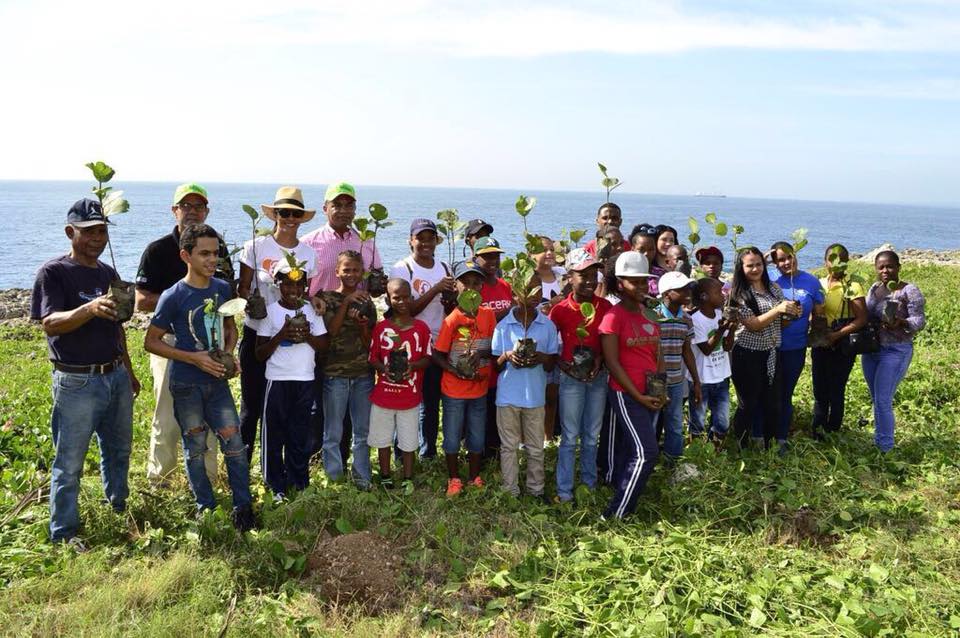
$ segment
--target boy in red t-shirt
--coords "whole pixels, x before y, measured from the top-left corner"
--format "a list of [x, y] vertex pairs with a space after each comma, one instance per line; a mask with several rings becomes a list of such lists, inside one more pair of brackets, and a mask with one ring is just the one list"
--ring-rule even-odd
[[[441, 381], [443, 445], [449, 475], [447, 496], [457, 496], [464, 486], [459, 476], [458, 457], [463, 432], [466, 428], [466, 444], [469, 461], [469, 483], [476, 487], [483, 487], [484, 483], [479, 474], [484, 443], [484, 433], [487, 407], [486, 398], [491, 371], [491, 341], [496, 323], [493, 311], [481, 306], [473, 314], [457, 306], [444, 320], [433, 349], [433, 361], [444, 370]], [[454, 272], [459, 294], [470, 289], [478, 293], [483, 283], [483, 271], [471, 261], [457, 263]], [[472, 370], [462, 364], [462, 359], [468, 362], [472, 359], [476, 363]]]
[[646, 394], [646, 374], [660, 371], [664, 368], [659, 345], [659, 325], [655, 319], [647, 316], [643, 300], [648, 291], [649, 265], [646, 257], [631, 250], [620, 255], [615, 264], [616, 292], [622, 301], [606, 313], [599, 326], [600, 340], [606, 365], [610, 375], [608, 400], [616, 419], [616, 434], [622, 454], [617, 460], [613, 478], [614, 494], [604, 513], [605, 518], [621, 518], [633, 512], [638, 497], [653, 470], [659, 453], [653, 418], [666, 402], [664, 398]]
[[394, 486], [391, 476], [391, 449], [395, 436], [401, 453], [404, 485], [413, 478], [414, 451], [419, 448], [419, 412], [423, 397], [423, 370], [431, 364], [430, 330], [426, 323], [411, 316], [412, 294], [409, 282], [399, 277], [387, 281], [386, 294], [391, 316], [377, 323], [373, 330], [369, 358], [370, 364], [377, 373], [377, 381], [370, 395], [371, 406], [368, 445], [378, 449], [381, 485], [388, 489]]
[[[572, 290], [568, 296], [551, 309], [549, 317], [557, 327], [563, 346], [558, 364], [561, 371], [559, 387], [561, 434], [556, 473], [557, 498], [561, 503], [573, 500], [575, 450], [578, 437], [580, 441], [580, 481], [590, 489], [596, 488], [598, 440], [607, 397], [607, 373], [603, 366], [603, 355], [600, 345], [598, 330], [602, 320], [613, 304], [595, 294], [601, 264], [583, 250], [569, 256], [566, 265]], [[594, 360], [590, 369], [574, 364], [574, 353], [583, 358], [579, 351], [588, 351]], [[587, 302], [593, 306], [594, 314], [589, 320], [584, 318], [580, 306]]]

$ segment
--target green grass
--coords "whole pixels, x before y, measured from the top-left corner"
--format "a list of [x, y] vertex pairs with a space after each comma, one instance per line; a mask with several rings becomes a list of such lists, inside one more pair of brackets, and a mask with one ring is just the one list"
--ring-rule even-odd
[[[801, 635], [806, 636], [955, 635], [960, 627], [960, 313], [960, 269], [907, 266], [903, 278], [918, 283], [927, 296], [929, 327], [918, 339], [914, 361], [897, 397], [897, 448], [884, 458], [872, 446], [871, 410], [859, 365], [851, 376], [845, 432], [833, 442], [818, 445], [800, 431], [787, 458], [765, 453], [718, 454], [705, 444], [692, 444], [685, 456], [703, 472], [698, 480], [671, 486], [666, 468], [658, 467], [634, 517], [623, 523], [598, 521], [609, 492], [579, 495], [578, 506], [548, 507], [499, 493], [495, 469], [485, 471], [491, 488], [450, 502], [443, 497], [444, 475], [437, 463], [422, 469], [415, 493], [362, 493], [347, 485], [329, 485], [317, 470], [311, 488], [289, 504], [275, 505], [258, 488], [264, 529], [240, 539], [222, 513], [195, 522], [186, 481], [165, 492], [150, 492], [144, 476], [151, 403], [148, 368], [136, 333], [131, 336], [138, 373], [146, 387], [136, 405], [129, 513], [120, 517], [102, 505], [95, 450], [91, 450], [81, 498], [84, 535], [95, 548], [81, 557], [46, 542], [47, 504], [31, 503], [0, 529], [0, 632], [12, 635], [219, 635], [285, 635], [404, 636], [425, 633], [473, 635]], [[5, 518], [26, 492], [44, 483], [52, 454], [48, 423], [50, 392], [44, 342], [37, 329], [4, 327], [0, 335], [0, 519]], [[402, 553], [402, 575], [392, 607], [370, 616], [359, 607], [322, 600], [314, 580], [302, 574], [307, 556], [323, 539], [360, 529], [375, 531]], [[811, 419], [809, 367], [794, 397], [801, 431]], [[555, 462], [555, 447], [548, 450], [549, 481]]]

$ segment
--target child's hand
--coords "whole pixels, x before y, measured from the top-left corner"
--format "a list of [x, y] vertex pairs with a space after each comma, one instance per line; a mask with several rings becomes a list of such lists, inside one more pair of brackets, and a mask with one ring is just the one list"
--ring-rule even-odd
[[217, 378], [223, 378], [226, 371], [225, 366], [212, 359], [207, 351], [191, 352], [191, 363], [206, 373]]
[[646, 395], [640, 395], [640, 403], [649, 409], [655, 411], [659, 411], [668, 401], [668, 399], [663, 397]]
[[519, 356], [517, 355], [515, 351], [512, 350], [505, 353], [507, 361], [512, 364], [517, 368], [522, 368], [527, 365], [527, 361]]
[[347, 296], [344, 300], [344, 303], [349, 304], [355, 303], [361, 305], [369, 301], [370, 297], [369, 293], [364, 290], [357, 289], [352, 293]]
[[353, 319], [360, 327], [365, 326], [369, 323], [369, 319], [366, 315], [361, 313], [358, 309], [354, 308], [350, 308], [347, 313], [348, 318]]
[[310, 301], [313, 308], [316, 313], [321, 316], [326, 312], [326, 304], [323, 299], [317, 296], [313, 296]]

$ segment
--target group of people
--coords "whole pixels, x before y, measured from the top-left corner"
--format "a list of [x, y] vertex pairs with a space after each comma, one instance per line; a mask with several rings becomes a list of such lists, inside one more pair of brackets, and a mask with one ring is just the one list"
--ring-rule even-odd
[[[484, 487], [483, 461], [499, 458], [503, 490], [521, 495], [519, 454], [526, 457], [525, 493], [546, 500], [544, 445], [559, 433], [555, 502], [573, 501], [579, 444], [579, 482], [591, 490], [606, 482], [614, 490], [603, 516], [624, 517], [632, 512], [661, 452], [670, 460], [683, 456], [685, 405], [689, 436], [706, 436], [720, 446], [728, 436], [731, 379], [737, 396], [732, 435], [738, 445], [776, 446], [786, 454], [793, 414], [792, 399], [816, 325], [822, 328], [812, 350], [814, 436], [841, 430], [847, 380], [859, 353], [873, 403], [877, 445], [884, 453], [894, 446], [893, 396], [911, 361], [913, 336], [924, 327], [924, 298], [916, 286], [899, 280], [899, 257], [889, 250], [875, 257], [876, 282], [867, 290], [847, 272], [848, 251], [838, 243], [827, 248], [823, 279], [799, 270], [793, 246], [779, 241], [765, 253], [754, 246], [736, 251], [731, 275], [724, 274], [724, 254], [714, 246], [697, 249], [692, 261], [670, 225], [638, 224], [625, 236], [620, 207], [608, 201], [597, 211], [595, 239], [560, 256], [552, 238], [539, 236], [535, 271], [514, 289], [501, 275], [501, 249], [492, 225], [478, 218], [466, 224], [464, 260], [448, 265], [435, 254], [442, 237], [432, 219], [416, 218], [409, 227], [410, 254], [385, 272], [374, 243], [362, 240], [353, 225], [357, 199], [354, 187], [341, 181], [325, 190], [323, 226], [301, 237], [298, 230], [315, 216], [296, 187], [282, 187], [262, 209], [273, 230], [244, 244], [237, 278], [221, 236], [207, 222], [209, 195], [198, 183], [178, 186], [173, 199], [174, 230], [145, 248], [136, 280], [136, 308], [153, 314], [143, 345], [150, 354], [155, 401], [146, 473], [153, 484], [164, 485], [175, 470], [180, 448], [199, 511], [216, 508], [217, 449], [224, 457], [237, 529], [255, 527], [249, 468], [258, 443], [261, 475], [276, 500], [289, 498], [309, 484], [311, 459], [318, 453], [328, 478], [391, 489], [397, 460], [401, 482], [412, 481], [416, 458], [436, 458], [439, 438], [448, 476], [446, 496]], [[108, 222], [96, 200], [83, 199], [71, 206], [65, 224], [71, 252], [41, 266], [34, 287], [32, 316], [43, 324], [54, 369], [51, 425], [55, 447], [50, 498], [52, 540], [77, 542], [79, 481], [90, 437], [97, 434], [106, 501], [119, 512], [126, 507], [133, 401], [140, 390], [110, 287], [118, 273], [99, 260], [108, 239]], [[237, 296], [247, 301], [241, 330], [234, 323]], [[240, 374], [239, 414], [227, 380]], [[468, 466], [464, 476], [459, 464], [464, 447]], [[375, 448], [378, 471], [374, 477], [370, 448]]]

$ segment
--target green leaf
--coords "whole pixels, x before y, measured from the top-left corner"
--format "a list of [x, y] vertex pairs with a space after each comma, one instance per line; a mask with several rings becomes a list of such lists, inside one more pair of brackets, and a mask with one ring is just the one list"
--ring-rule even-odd
[[688, 225], [692, 234], [698, 233], [700, 228], [699, 223], [694, 217], [690, 216], [688, 219]]
[[601, 182], [604, 187], [610, 190], [612, 190], [620, 185], [620, 179], [613, 177], [606, 177]]
[[694, 233], [689, 234], [688, 239], [693, 246], [694, 244], [694, 246], [699, 243], [701, 238], [699, 234], [695, 232]]
[[369, 213], [372, 218], [377, 221], [382, 221], [388, 218], [388, 212], [386, 207], [379, 203], [375, 202], [370, 204], [368, 208]]
[[226, 316], [233, 316], [244, 312], [246, 306], [247, 300], [241, 297], [237, 297], [222, 304], [217, 310], [219, 314]]
[[506, 571], [500, 571], [495, 574], [491, 580], [492, 585], [501, 589], [507, 589], [511, 586], [506, 577], [508, 572]]
[[708, 212], [705, 216], [705, 222], [711, 225], [715, 225], [717, 222], [717, 215], [713, 212]]
[[353, 224], [360, 234], [366, 231], [369, 225], [370, 219], [363, 217], [356, 217], [353, 222]]
[[737, 235], [742, 234], [744, 231], [744, 227], [741, 225], [734, 225], [733, 228], [733, 232]]
[[607, 175], [607, 167], [601, 163], [598, 162], [598, 166], [601, 173], [605, 176]]
[[102, 203], [102, 209], [104, 216], [108, 217], [114, 215], [124, 213], [129, 211], [130, 205], [128, 201], [123, 198], [123, 190], [117, 190], [109, 193], [104, 199]]
[[845, 584], [843, 580], [835, 575], [828, 575], [824, 580], [825, 583], [834, 588], [841, 591], [845, 588]]
[[482, 302], [481, 294], [474, 290], [465, 290], [457, 296], [457, 304], [463, 311], [471, 315], [476, 313]]
[[889, 571], [885, 568], [877, 564], [872, 563], [869, 568], [868, 573], [870, 578], [877, 583], [881, 583], [887, 580], [889, 576]]
[[586, 339], [589, 335], [588, 330], [582, 326], [578, 326], [575, 331], [576, 335], [581, 339]]
[[572, 230], [569, 235], [572, 242], [577, 243], [586, 235], [587, 231], [585, 230]]
[[108, 182], [113, 178], [115, 171], [108, 165], [101, 161], [87, 163], [85, 166], [90, 169], [95, 180], [100, 183], [104, 183]]
[[243, 211], [253, 220], [255, 221], [258, 219], [259, 215], [258, 211], [251, 206], [247, 204], [243, 204], [242, 207]]
[[798, 252], [804, 248], [808, 243], [808, 239], [803, 239], [799, 241], [794, 245], [794, 253]]
[[521, 194], [518, 198], [515, 204], [516, 211], [521, 217], [525, 217], [530, 213], [537, 203], [537, 197], [528, 197], [525, 195]]
[[348, 534], [354, 532], [354, 528], [350, 522], [344, 518], [338, 518], [335, 522], [336, 529], [342, 534]]
[[584, 319], [590, 320], [595, 316], [596, 310], [595, 306], [590, 302], [584, 302], [579, 305], [580, 312]]
[[849, 512], [845, 511], [840, 511], [842, 512], [839, 512], [838, 516], [842, 521], [847, 522], [852, 522], [853, 518], [853, 517]]
[[723, 222], [718, 222], [714, 227], [714, 231], [717, 236], [722, 237], [726, 236], [728, 229], [727, 224]]
[[514, 270], [514, 261], [512, 257], [504, 257], [501, 261], [500, 267], [503, 272], [508, 272]]
[[751, 612], [750, 617], [748, 622], [750, 626], [755, 628], [759, 628], [764, 625], [767, 620], [767, 616], [758, 608], [754, 607]]

